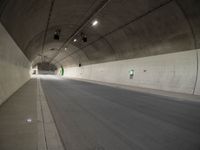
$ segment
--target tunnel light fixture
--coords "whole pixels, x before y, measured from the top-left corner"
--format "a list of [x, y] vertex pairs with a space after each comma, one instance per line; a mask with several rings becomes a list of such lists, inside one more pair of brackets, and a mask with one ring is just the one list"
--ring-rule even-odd
[[98, 25], [99, 21], [98, 23], [98, 20], [94, 20], [92, 23], [92, 25], [93, 27]]
[[74, 39], [73, 42], [77, 42], [77, 39]]
[[31, 118], [27, 118], [26, 121], [27, 123], [31, 123], [32, 121], [32, 119]]
[[64, 50], [67, 51], [67, 50], [66, 46]]

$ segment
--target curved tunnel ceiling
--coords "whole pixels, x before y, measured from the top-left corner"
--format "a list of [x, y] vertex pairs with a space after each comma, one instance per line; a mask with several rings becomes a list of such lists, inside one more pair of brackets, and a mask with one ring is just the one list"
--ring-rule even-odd
[[[0, 0], [0, 20], [27, 57], [35, 64], [42, 61], [51, 62], [57, 65], [70, 66], [76, 65], [80, 63], [84, 65], [109, 61], [149, 56], [200, 48], [200, 0], [52, 0], [54, 1], [46, 0]], [[71, 39], [65, 46], [65, 42], [74, 34], [76, 30], [82, 28], [76, 35], [77, 43]], [[60, 40], [54, 40], [53, 36], [56, 29], [61, 29]], [[88, 42], [82, 42], [81, 40], [81, 31], [88, 37]], [[99, 22], [98, 26], [92, 27], [90, 22], [96, 18]]]

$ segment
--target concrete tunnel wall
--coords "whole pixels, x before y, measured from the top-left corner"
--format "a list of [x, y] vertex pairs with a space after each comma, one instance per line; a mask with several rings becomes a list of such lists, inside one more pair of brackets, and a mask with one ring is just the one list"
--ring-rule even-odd
[[[77, 67], [65, 68], [65, 75], [63, 76], [70, 77], [79, 78], [92, 80], [113, 83], [132, 86], [163, 90], [183, 93], [192, 94], [196, 94], [200, 95], [200, 78], [197, 67], [199, 67], [197, 54], [200, 58], [200, 50], [192, 50], [190, 51], [183, 52], [153, 56], [141, 58], [125, 60], [105, 63], [90, 65], [81, 67]], [[133, 69], [134, 73], [133, 79], [129, 79], [129, 71]]]
[[22, 52], [20, 49], [2, 25], [0, 22], [0, 105], [10, 96], [18, 89], [27, 81], [30, 79], [29, 71], [30, 69], [30, 63], [26, 57]]

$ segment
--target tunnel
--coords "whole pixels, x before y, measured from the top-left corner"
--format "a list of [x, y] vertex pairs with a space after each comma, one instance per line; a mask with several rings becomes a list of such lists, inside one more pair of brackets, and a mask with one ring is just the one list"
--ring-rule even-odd
[[0, 150], [200, 150], [200, 0], [195, 0], [0, 0]]

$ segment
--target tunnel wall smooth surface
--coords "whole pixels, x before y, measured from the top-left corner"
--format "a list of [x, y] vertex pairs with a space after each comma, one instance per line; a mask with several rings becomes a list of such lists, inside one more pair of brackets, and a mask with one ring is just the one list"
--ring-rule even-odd
[[18, 89], [27, 81], [30, 79], [29, 71], [30, 65], [30, 63], [23, 53], [10, 36], [0, 22], [0, 104], [1, 104]]
[[198, 50], [197, 53], [198, 54], [197, 57], [198, 67], [197, 65], [198, 68], [198, 72], [197, 77], [196, 81], [197, 80], [195, 92], [196, 95], [200, 95], [200, 50]]
[[[198, 77], [198, 81], [196, 85], [197, 73], [197, 54], [200, 55], [200, 50], [193, 50], [189, 51], [155, 56], [119, 61], [91, 65], [80, 67], [65, 68], [65, 77], [72, 77], [92, 80], [119, 84], [133, 86], [162, 90], [192, 94], [194, 93], [199, 95], [200, 85], [199, 75]], [[133, 79], [129, 79], [129, 71], [134, 69], [134, 74]], [[197, 87], [195, 91], [195, 84]]]

